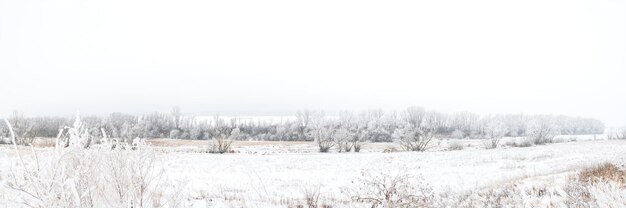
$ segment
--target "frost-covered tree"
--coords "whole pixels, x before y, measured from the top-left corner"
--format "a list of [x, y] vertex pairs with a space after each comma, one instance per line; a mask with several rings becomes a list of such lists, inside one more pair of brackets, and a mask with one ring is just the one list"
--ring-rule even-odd
[[169, 138], [174, 139], [179, 139], [181, 135], [181, 131], [177, 129], [172, 129], [169, 134]]
[[367, 114], [363, 112], [360, 116], [356, 116], [350, 112], [342, 112], [340, 116], [339, 121], [338, 129], [336, 133], [337, 148], [338, 148], [340, 152], [343, 151], [350, 152], [353, 148], [355, 152], [360, 152], [362, 143], [368, 136], [368, 127]]
[[489, 116], [484, 118], [483, 119], [484, 126], [483, 128], [484, 138], [484, 144], [486, 148], [492, 149], [497, 147], [502, 137], [508, 133], [508, 129], [507, 129], [502, 117], [498, 116]]
[[537, 144], [541, 144], [552, 143], [557, 135], [559, 131], [556, 126], [552, 117], [550, 116], [537, 116], [529, 125], [527, 130], [528, 134], [528, 137], [532, 143]]
[[337, 148], [338, 152], [349, 152], [351, 151], [353, 147], [353, 142], [352, 144], [351, 140], [353, 137], [353, 132], [345, 128], [339, 127], [335, 132], [335, 145]]
[[32, 123], [28, 119], [23, 116], [23, 114], [17, 111], [13, 111], [12, 115], [8, 120], [11, 124], [13, 128], [13, 132], [15, 133], [15, 143], [18, 145], [29, 145], [35, 140], [36, 133], [33, 129], [34, 127]]
[[310, 139], [306, 136], [309, 135], [310, 128], [316, 128], [311, 126], [313, 122], [317, 122], [320, 120], [324, 119], [324, 112], [320, 111], [304, 110], [302, 111], [297, 111], [296, 114], [296, 121], [298, 125], [298, 131], [301, 140], [308, 140]]
[[355, 152], [360, 152], [362, 144], [371, 134], [369, 122], [365, 117], [358, 117], [349, 128], [352, 133], [352, 137], [351, 142]]
[[403, 126], [396, 130], [394, 136], [399, 144], [407, 151], [425, 151], [430, 143], [436, 135], [436, 131], [439, 123], [436, 113], [424, 110], [424, 108], [418, 107], [409, 107], [404, 112], [402, 116], [404, 122]]
[[231, 146], [233, 141], [231, 137], [233, 130], [226, 126], [219, 126], [215, 128], [215, 132], [210, 144], [209, 151], [211, 153], [217, 153], [221, 154], [230, 152], [231, 150]]
[[479, 121], [479, 115], [473, 113], [467, 112], [460, 112], [452, 114], [448, 117], [450, 117], [448, 120], [450, 129], [457, 130], [463, 133], [463, 137], [470, 137], [474, 135], [472, 134], [476, 134]]
[[[87, 129], [92, 138], [102, 137], [101, 129], [105, 130], [109, 137], [124, 140], [130, 142], [135, 138], [163, 138], [167, 137], [181, 139], [212, 139], [215, 135], [214, 126], [225, 125], [232, 129], [236, 128], [240, 129], [240, 135], [232, 140], [314, 141], [311, 132], [314, 128], [314, 122], [324, 117], [323, 112], [307, 110], [297, 112], [295, 120], [287, 119], [278, 123], [270, 122], [243, 122], [236, 118], [226, 121], [220, 118], [203, 121], [193, 117], [186, 117], [181, 114], [179, 108], [174, 108], [171, 112], [163, 113], [151, 113], [137, 116], [118, 113], [114, 113], [104, 117], [89, 116], [81, 118], [82, 126]], [[544, 116], [517, 114], [482, 116], [467, 112], [448, 114], [431, 111], [428, 112], [433, 115], [431, 120], [437, 134], [454, 138], [485, 138], [489, 127], [486, 122], [488, 117], [500, 117], [508, 133], [504, 136], [530, 136], [530, 125], [539, 118], [550, 117], [557, 130], [555, 134], [575, 135], [586, 134], [602, 134], [604, 130], [604, 124], [596, 119], [561, 116]], [[340, 145], [357, 150], [361, 142], [391, 142], [397, 139], [401, 132], [406, 133], [408, 127], [419, 128], [416, 122], [408, 120], [394, 111], [369, 110], [358, 114], [344, 113], [351, 116], [340, 116], [339, 123], [333, 127], [338, 135], [352, 135], [351, 145]], [[25, 117], [20, 114], [16, 114], [9, 120], [16, 125], [17, 143], [26, 144], [35, 137], [55, 137], [58, 131], [67, 126], [72, 126], [73, 118], [51, 117]], [[0, 126], [0, 137], [7, 137], [7, 131]], [[339, 131], [343, 129], [347, 132]], [[26, 141], [22, 142], [23, 137]]]
[[329, 152], [330, 149], [335, 146], [336, 142], [336, 128], [333, 123], [327, 120], [322, 119], [315, 122], [312, 126], [313, 127], [309, 133], [310, 135], [318, 146], [320, 152]]
[[174, 123], [174, 129], [180, 130], [181, 126], [182, 115], [180, 107], [176, 106], [174, 107], [173, 107], [170, 114], [171, 114], [172, 119]]
[[612, 128], [608, 130], [607, 135], [607, 139], [611, 140], [615, 140], [617, 139], [621, 140], [626, 139], [626, 127], [622, 127], [620, 128]]

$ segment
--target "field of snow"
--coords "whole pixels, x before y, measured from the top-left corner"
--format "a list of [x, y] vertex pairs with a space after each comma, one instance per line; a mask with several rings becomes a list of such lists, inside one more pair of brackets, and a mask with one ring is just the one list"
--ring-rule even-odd
[[221, 203], [241, 207], [255, 207], [254, 205], [278, 206], [282, 203], [303, 198], [305, 190], [310, 187], [319, 187], [322, 194], [340, 202], [346, 198], [342, 194], [342, 188], [348, 187], [360, 176], [362, 171], [395, 173], [400, 172], [422, 175], [427, 183], [431, 184], [436, 191], [465, 191], [480, 187], [490, 186], [517, 179], [555, 174], [572, 171], [604, 162], [614, 162], [624, 164], [626, 160], [626, 143], [622, 141], [581, 141], [523, 148], [512, 148], [489, 150], [476, 149], [472, 150], [429, 152], [420, 153], [414, 152], [400, 152], [390, 153], [370, 152], [366, 153], [294, 154], [253, 155], [245, 154], [220, 155], [177, 153], [170, 153], [162, 158], [168, 176], [180, 180], [188, 180], [188, 189], [199, 198], [209, 199], [209, 203]]
[[[308, 193], [314, 190], [320, 195], [320, 200], [335, 207], [354, 207], [345, 191], [355, 186], [363, 172], [373, 173], [421, 175], [426, 183], [432, 186], [435, 193], [455, 194], [488, 187], [496, 187], [516, 180], [537, 181], [546, 181], [544, 177], [557, 177], [547, 181], [562, 179], [578, 170], [607, 162], [618, 164], [626, 164], [626, 140], [593, 140], [592, 136], [580, 136], [574, 141], [520, 148], [510, 147], [501, 147], [497, 149], [483, 149], [475, 140], [462, 140], [463, 144], [469, 147], [462, 150], [446, 151], [444, 147], [425, 152], [397, 152], [383, 153], [384, 149], [395, 147], [395, 144], [367, 144], [362, 153], [316, 153], [314, 144], [305, 142], [240, 142], [235, 144], [236, 154], [210, 154], [192, 151], [205, 144], [198, 141], [185, 142], [165, 140], [153, 141], [157, 154], [157, 166], [164, 169], [164, 177], [179, 185], [187, 196], [185, 206], [198, 207], [288, 207], [302, 203]], [[11, 146], [3, 145], [0, 149], [0, 179], [5, 183], [13, 160], [16, 158]], [[51, 148], [38, 148], [37, 151], [46, 151]], [[446, 141], [442, 141], [438, 145], [445, 146]]]

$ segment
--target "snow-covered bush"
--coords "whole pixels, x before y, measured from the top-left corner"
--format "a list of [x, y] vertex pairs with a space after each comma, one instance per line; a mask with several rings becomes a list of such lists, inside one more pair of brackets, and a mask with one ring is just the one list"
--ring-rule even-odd
[[454, 131], [453, 131], [451, 135], [452, 138], [458, 139], [462, 139], [464, 138], [464, 134], [463, 131], [462, 131], [458, 129]]
[[404, 122], [403, 127], [396, 129], [394, 136], [399, 144], [407, 151], [425, 151], [430, 143], [436, 135], [436, 131], [439, 126], [439, 121], [435, 112], [429, 112], [419, 107], [411, 107], [404, 110], [403, 119]]
[[11, 140], [10, 138], [0, 137], [0, 144], [11, 144]]
[[557, 136], [558, 132], [557, 128], [553, 121], [551, 117], [547, 116], [537, 118], [529, 125], [527, 130], [528, 134], [528, 138], [533, 144], [537, 145], [541, 144], [552, 143], [555, 137]]
[[355, 152], [360, 152], [362, 144], [370, 135], [370, 123], [374, 128], [375, 123], [378, 119], [375, 117], [369, 117], [369, 115], [364, 113], [356, 116], [350, 112], [341, 112], [338, 122], [336, 134], [337, 147], [340, 153], [341, 151], [350, 152], [353, 148]]
[[297, 134], [299, 135], [299, 139], [302, 141], [310, 141], [310, 131], [314, 128], [316, 128], [315, 125], [319, 125], [319, 122], [323, 122], [321, 121], [324, 120], [325, 113], [321, 111], [304, 110], [302, 111], [298, 111], [296, 112], [296, 116]]
[[16, 111], [14, 111], [12, 116], [8, 120], [12, 127], [12, 129], [15, 138], [13, 142], [18, 145], [31, 145], [34, 140], [36, 135], [33, 124], [20, 113]]
[[320, 191], [319, 187], [315, 188], [305, 188], [304, 194], [307, 208], [318, 208], [320, 203]]
[[323, 187], [320, 185], [305, 184], [301, 190], [302, 198], [300, 199], [290, 200], [290, 201], [287, 207], [290, 208], [333, 208], [333, 206], [328, 202], [332, 200], [329, 199], [329, 195], [324, 195], [321, 189]]
[[[371, 132], [370, 126], [368, 123], [370, 122], [363, 117], [360, 117], [355, 120], [348, 128], [352, 133], [352, 137], [350, 140], [354, 149], [355, 152], [360, 152], [361, 148], [363, 142], [367, 139]], [[370, 125], [373, 126], [375, 125]]]
[[463, 143], [461, 141], [457, 140], [452, 140], [448, 142], [448, 150], [462, 150], [464, 147]]
[[232, 133], [238, 134], [236, 133], [238, 132], [227, 127], [222, 127], [220, 128], [216, 128], [214, 136], [211, 141], [210, 146], [209, 152], [212, 153], [217, 153], [221, 154], [230, 152], [231, 151], [231, 147], [233, 140], [231, 139]]
[[564, 189], [567, 194], [566, 204], [570, 207], [626, 207], [626, 171], [623, 167], [619, 167], [611, 163], [606, 163], [598, 166], [582, 170], [570, 178], [570, 183], [567, 184]]
[[350, 152], [352, 150], [353, 146], [352, 140], [353, 136], [352, 132], [344, 128], [341, 128], [336, 131], [335, 136], [335, 140], [337, 149], [340, 153], [344, 151], [346, 152]]
[[321, 122], [316, 124], [313, 128], [310, 133], [312, 138], [314, 138], [315, 141], [318, 146], [319, 150], [319, 152], [329, 152], [330, 149], [335, 146], [336, 142], [336, 131], [332, 125], [327, 123], [328, 122]]
[[174, 139], [179, 139], [181, 134], [180, 130], [176, 129], [172, 129], [174, 130], [171, 130], [169, 134], [169, 138]]
[[[86, 148], [83, 142], [88, 139], [81, 138], [79, 129], [69, 128], [69, 134], [70, 145], [66, 147], [59, 137], [57, 139], [56, 148], [36, 152], [32, 148], [32, 153], [27, 156], [22, 155], [22, 151], [15, 146], [15, 151], [18, 156], [17, 168], [11, 170], [11, 176], [8, 180], [9, 195], [14, 196], [13, 206], [43, 207], [183, 207], [180, 193], [167, 191], [167, 180], [161, 176], [162, 170], [157, 168], [155, 154], [152, 148], [138, 139], [132, 144], [104, 139], [100, 144], [92, 145]], [[80, 119], [77, 119], [75, 126], [80, 126]]]
[[528, 139], [524, 139], [524, 140], [518, 142], [514, 142], [515, 147], [529, 147], [533, 146], [533, 141], [532, 141]]
[[494, 117], [490, 116], [484, 118], [484, 128], [483, 132], [484, 136], [483, 145], [488, 149], [492, 149], [497, 148], [503, 136], [509, 132], [503, 121], [503, 117]]
[[626, 127], [622, 127], [620, 128], [616, 128], [610, 129], [607, 133], [607, 139], [612, 140], [621, 140], [626, 139]]
[[370, 207], [393, 208], [431, 207], [434, 203], [434, 193], [430, 185], [426, 184], [421, 176], [413, 175], [402, 173], [396, 175], [392, 175], [383, 173], [377, 174], [372, 174], [366, 171], [362, 171], [361, 177], [356, 182], [354, 187], [346, 188], [345, 193], [349, 195], [353, 201], [361, 203], [369, 204]]

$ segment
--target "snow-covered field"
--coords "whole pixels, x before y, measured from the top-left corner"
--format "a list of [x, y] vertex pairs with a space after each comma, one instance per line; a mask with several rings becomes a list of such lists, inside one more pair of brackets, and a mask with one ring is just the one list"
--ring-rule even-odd
[[[626, 140], [602, 140], [588, 136], [579, 136], [575, 141], [520, 148], [512, 147], [502, 147], [495, 149], [485, 149], [480, 147], [479, 141], [463, 140], [463, 144], [469, 147], [462, 150], [446, 151], [444, 147], [425, 152], [397, 152], [383, 153], [383, 150], [396, 146], [393, 144], [367, 144], [362, 153], [316, 153], [313, 143], [299, 142], [242, 142], [235, 144], [236, 154], [210, 154], [191, 151], [204, 143], [190, 143], [167, 146], [167, 140], [162, 140], [154, 145], [157, 150], [157, 166], [163, 168], [165, 178], [181, 186], [186, 197], [184, 206], [201, 207], [285, 207], [303, 204], [307, 194], [314, 190], [318, 193], [321, 201], [334, 207], [355, 207], [346, 190], [353, 189], [364, 172], [375, 174], [398, 174], [421, 175], [426, 183], [433, 187], [434, 193], [459, 194], [474, 190], [492, 187], [499, 187], [514, 181], [524, 180], [528, 183], [544, 183], [548, 186], [557, 179], [563, 180], [576, 171], [606, 162], [618, 164], [626, 164]], [[0, 168], [1, 180], [6, 184], [11, 164], [17, 159], [10, 145], [0, 146]], [[10, 194], [2, 192], [0, 200], [9, 198]], [[37, 152], [48, 151], [52, 148], [38, 148]], [[446, 141], [442, 141], [438, 145], [445, 146]], [[544, 177], [552, 177], [548, 181]]]
[[217, 203], [231, 204], [237, 207], [258, 205], [279, 206], [281, 202], [293, 199], [303, 199], [307, 187], [320, 187], [321, 194], [342, 199], [342, 188], [348, 187], [361, 175], [361, 171], [394, 173], [403, 172], [422, 175], [427, 183], [431, 184], [436, 191], [465, 191], [486, 186], [491, 186], [517, 179], [561, 173], [592, 166], [604, 162], [613, 162], [622, 163], [626, 162], [626, 141], [605, 141], [586, 141], [563, 143], [523, 148], [512, 148], [489, 150], [476, 149], [472, 150], [429, 152], [420, 153], [414, 152], [404, 152], [388, 153], [372, 152], [366, 153], [290, 154], [257, 155], [243, 154], [223, 155], [172, 153], [162, 157], [167, 173], [170, 177], [189, 181], [189, 190], [194, 194]]

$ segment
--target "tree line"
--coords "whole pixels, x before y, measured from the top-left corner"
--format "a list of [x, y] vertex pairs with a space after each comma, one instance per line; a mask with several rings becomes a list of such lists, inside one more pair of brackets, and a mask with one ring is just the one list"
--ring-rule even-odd
[[[307, 110], [297, 111], [294, 119], [287, 119], [280, 122], [258, 121], [242, 122], [237, 117], [228, 119], [216, 116], [211, 119], [200, 119], [195, 116], [185, 116], [179, 108], [175, 107], [169, 112], [158, 112], [139, 115], [132, 115], [120, 113], [113, 113], [106, 116], [81, 116], [81, 120], [86, 130], [85, 135], [96, 141], [103, 137], [116, 138], [129, 141], [135, 138], [168, 138], [177, 139], [208, 140], [218, 136], [222, 132], [229, 131], [230, 139], [237, 140], [281, 141], [319, 141], [319, 138], [330, 137], [334, 140], [345, 138], [345, 142], [335, 143], [342, 145], [345, 150], [358, 147], [358, 142], [391, 142], [409, 134], [453, 138], [483, 139], [496, 136], [507, 136], [511, 137], [528, 136], [539, 123], [548, 127], [552, 134], [572, 135], [589, 134], [602, 134], [605, 128], [603, 122], [597, 119], [554, 115], [503, 114], [495, 115], [483, 115], [467, 112], [445, 113], [425, 109], [421, 107], [410, 107], [402, 111], [369, 110], [358, 112], [344, 111], [335, 116], [327, 116], [323, 111]], [[38, 137], [57, 137], [64, 128], [72, 125], [73, 118], [65, 117], [26, 117], [16, 111], [8, 119], [12, 125], [19, 144], [28, 144]], [[6, 126], [0, 126], [0, 137], [10, 137]]]

